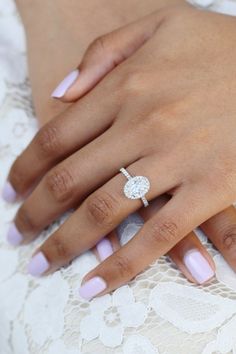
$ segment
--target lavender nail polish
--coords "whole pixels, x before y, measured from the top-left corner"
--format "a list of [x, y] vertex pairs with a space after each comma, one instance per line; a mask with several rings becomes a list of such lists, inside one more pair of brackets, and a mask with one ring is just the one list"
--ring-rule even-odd
[[67, 75], [64, 79], [56, 88], [53, 92], [51, 96], [54, 98], [60, 98], [64, 96], [67, 90], [71, 87], [78, 77], [79, 75], [79, 70], [77, 69], [73, 71], [68, 75]]
[[213, 270], [208, 262], [204, 256], [197, 250], [190, 250], [185, 254], [184, 259], [184, 263], [191, 274], [196, 281], [200, 284], [202, 284], [211, 279], [215, 274]]
[[15, 190], [12, 186], [10, 182], [7, 181], [4, 186], [2, 192], [2, 197], [6, 202], [11, 203], [15, 202], [17, 198], [17, 194]]
[[103, 261], [107, 258], [113, 254], [113, 250], [111, 242], [107, 238], [103, 238], [100, 242], [98, 242], [97, 246], [96, 246], [99, 257], [101, 261]]
[[22, 235], [17, 228], [14, 223], [12, 223], [9, 228], [7, 235], [7, 240], [12, 246], [16, 246], [20, 245], [23, 240], [23, 236]]
[[43, 253], [44, 252], [40, 252], [36, 254], [35, 254], [28, 264], [28, 271], [31, 275], [36, 277], [40, 276], [48, 270], [50, 265], [48, 261]]
[[82, 298], [86, 300], [90, 300], [94, 297], [96, 296], [107, 288], [106, 282], [100, 277], [95, 277], [89, 280], [81, 286], [79, 290], [79, 294]]

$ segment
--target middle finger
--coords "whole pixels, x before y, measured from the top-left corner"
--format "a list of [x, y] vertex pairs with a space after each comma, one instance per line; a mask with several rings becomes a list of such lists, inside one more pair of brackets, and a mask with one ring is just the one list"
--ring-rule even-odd
[[[88, 94], [51, 121], [40, 130], [29, 145], [15, 161], [10, 171], [7, 184], [16, 196], [25, 196], [38, 182], [42, 176], [60, 161], [61, 161], [100, 135], [111, 125], [117, 114], [119, 107], [115, 98], [115, 92], [108, 87], [106, 79]], [[109, 95], [106, 93], [109, 89]], [[98, 110], [98, 101], [100, 105]]]
[[[10, 241], [16, 233], [20, 242], [17, 243], [27, 242], [31, 240], [62, 213], [78, 205], [86, 196], [105, 182], [110, 178], [118, 171], [120, 166], [129, 164], [132, 161], [137, 159], [139, 155], [139, 150], [135, 143], [135, 139], [129, 133], [124, 131], [120, 132], [120, 128], [114, 126], [80, 150], [56, 166], [50, 171], [45, 176], [26, 201], [22, 205], [16, 215], [14, 222], [9, 230], [8, 237]], [[116, 137], [122, 135], [122, 141]]]
[[[113, 178], [98, 190], [89, 196], [64, 224], [42, 245], [33, 258], [30, 263], [29, 270], [32, 275], [40, 275], [46, 271], [55, 269], [66, 264], [83, 252], [93, 247], [102, 237], [110, 232], [127, 216], [141, 207], [141, 200], [131, 200], [125, 197], [123, 190], [125, 179], [123, 175], [119, 174]], [[144, 158], [132, 164], [129, 168], [129, 172], [135, 176], [135, 171], [143, 171], [145, 176], [148, 176], [153, 189], [149, 191], [147, 197], [150, 200], [172, 189], [178, 185], [179, 181], [173, 179], [173, 174], [167, 174], [162, 160], [158, 160], [159, 178], [156, 177], [155, 169], [153, 161], [156, 161], [152, 158]]]

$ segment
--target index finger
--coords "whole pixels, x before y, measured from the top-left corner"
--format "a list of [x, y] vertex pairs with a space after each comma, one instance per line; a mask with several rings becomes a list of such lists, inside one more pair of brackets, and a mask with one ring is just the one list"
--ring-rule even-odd
[[[69, 107], [67, 111], [56, 117], [39, 131], [29, 145], [24, 151], [16, 160], [11, 168], [8, 179], [3, 192], [3, 198], [7, 201], [12, 203], [17, 196], [24, 196], [30, 189], [34, 187], [46, 172], [59, 162], [73, 153], [104, 132], [110, 125], [116, 114], [117, 108], [114, 97], [113, 90], [109, 90], [109, 95], [105, 94], [106, 90], [104, 82], [103, 82], [87, 95], [78, 102]], [[100, 104], [98, 110], [98, 102], [104, 102]], [[104, 89], [99, 89], [102, 84]]]

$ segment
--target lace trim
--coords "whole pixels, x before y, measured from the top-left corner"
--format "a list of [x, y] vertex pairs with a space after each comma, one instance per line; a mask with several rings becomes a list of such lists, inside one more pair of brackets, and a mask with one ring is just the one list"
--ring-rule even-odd
[[[190, 284], [167, 258], [163, 257], [153, 264], [128, 285], [117, 290], [111, 295], [107, 295], [88, 303], [81, 300], [77, 295], [77, 289], [83, 276], [98, 263], [92, 253], [88, 252], [77, 259], [69, 266], [44, 279], [33, 279], [26, 274], [25, 268], [32, 251], [62, 223], [66, 216], [45, 231], [33, 245], [22, 247], [17, 250], [11, 248], [2, 236], [0, 243], [0, 353], [7, 354], [107, 354], [197, 354], [236, 354], [236, 279], [235, 274], [207, 240], [203, 234], [197, 233], [214, 258], [217, 267], [216, 280], [207, 287], [197, 287]], [[0, 145], [0, 157], [1, 165], [0, 184], [3, 185], [6, 175], [13, 160], [28, 143], [37, 129], [37, 123], [34, 117], [26, 68], [26, 60], [24, 34], [12, 0], [1, 0], [0, 5], [0, 117], [1, 124]], [[138, 230], [143, 224], [137, 215], [132, 215], [118, 228], [121, 244], [125, 244]], [[6, 233], [9, 223], [14, 216], [17, 206], [9, 206], [0, 200], [0, 227], [3, 237]], [[236, 14], [236, 1], [198, 1], [198, 6], [209, 6], [216, 11]]]

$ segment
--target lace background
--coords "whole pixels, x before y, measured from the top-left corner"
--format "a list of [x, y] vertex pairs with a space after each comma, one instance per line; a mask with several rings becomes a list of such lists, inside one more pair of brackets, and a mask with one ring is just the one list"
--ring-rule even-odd
[[[48, 277], [41, 279], [34, 279], [26, 274], [25, 267], [34, 248], [58, 226], [59, 222], [52, 226], [32, 245], [14, 249], [6, 243], [5, 238], [8, 226], [18, 207], [8, 205], [0, 200], [0, 228], [1, 232], [0, 245], [0, 354], [154, 354], [236, 354], [236, 275], [217, 252], [207, 241], [204, 235], [198, 234], [214, 258], [217, 268], [216, 278], [211, 285], [203, 287], [189, 284], [167, 257], [163, 257], [128, 285], [121, 288], [110, 295], [94, 300], [90, 303], [81, 300], [76, 292], [82, 278], [97, 262], [94, 256], [89, 252], [81, 256], [69, 266]], [[30, 89], [27, 74], [24, 34], [12, 0], [0, 0], [0, 178], [0, 185], [3, 185], [11, 163], [31, 139], [37, 128], [32, 106]], [[142, 223], [136, 215], [127, 219], [119, 229], [122, 244], [133, 236]], [[215, 10], [236, 15], [236, 1], [212, 1], [202, 0], [197, 3]]]

